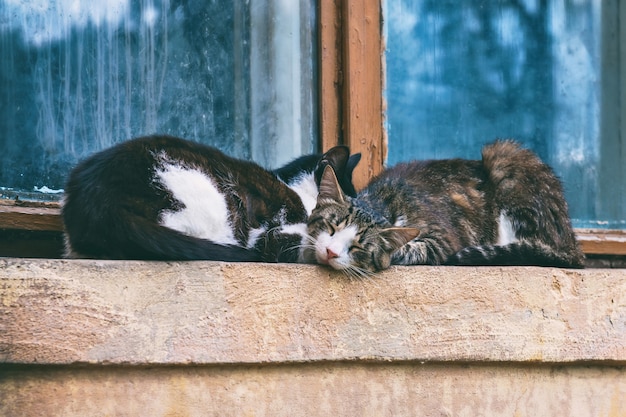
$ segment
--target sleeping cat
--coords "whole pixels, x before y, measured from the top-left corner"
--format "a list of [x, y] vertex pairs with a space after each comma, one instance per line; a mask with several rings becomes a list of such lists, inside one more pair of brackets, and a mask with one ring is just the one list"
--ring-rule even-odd
[[209, 146], [169, 136], [150, 136], [127, 141], [93, 155], [78, 165], [70, 174], [66, 186], [62, 213], [66, 234], [67, 256], [112, 259], [200, 260], [296, 262], [300, 254], [298, 249], [306, 232], [306, 218], [314, 207], [317, 193], [314, 173], [330, 165], [337, 173], [344, 191], [355, 195], [350, 176], [361, 155], [349, 156], [348, 147], [338, 146], [321, 155], [309, 155], [291, 163], [273, 173], [252, 162], [232, 158]]
[[481, 161], [454, 159], [402, 163], [383, 172], [353, 199], [341, 191], [331, 168], [325, 168], [321, 181], [317, 205], [309, 218], [308, 227], [310, 242], [304, 253], [305, 261], [325, 264], [354, 276], [362, 276], [388, 268], [391, 264], [406, 265], [426, 264], [483, 265], [533, 265], [583, 268], [584, 256], [577, 243], [570, 222], [561, 184], [550, 168], [529, 150], [522, 149], [515, 141], [498, 141], [483, 148]]

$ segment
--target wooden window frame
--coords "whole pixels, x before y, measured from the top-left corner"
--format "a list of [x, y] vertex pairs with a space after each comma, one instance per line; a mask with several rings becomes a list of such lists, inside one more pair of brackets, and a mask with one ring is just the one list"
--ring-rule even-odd
[[381, 31], [382, 14], [380, 1], [334, 0], [331, 2], [319, 1], [320, 83], [320, 128], [322, 149], [326, 149], [339, 144], [348, 145], [353, 153], [359, 152], [363, 155], [361, 161], [354, 173], [353, 180], [357, 189], [364, 187], [371, 178], [382, 171], [386, 155], [386, 136], [383, 121], [383, 72], [382, 63], [383, 51]]
[[[384, 40], [382, 36], [382, 1], [335, 0], [320, 1], [318, 2], [319, 28], [319, 117], [320, 145], [323, 150], [339, 144], [348, 145], [353, 152], [362, 153], [362, 159], [354, 174], [354, 182], [357, 189], [364, 187], [371, 178], [383, 170], [387, 152], [387, 138], [384, 123], [385, 104], [383, 99], [384, 77]], [[0, 240], [4, 239], [1, 231], [28, 231], [60, 234], [63, 230], [59, 203], [36, 203], [4, 200], [0, 202]], [[586, 255], [626, 255], [626, 231], [577, 229], [577, 234]], [[626, 62], [626, 52], [621, 59]]]

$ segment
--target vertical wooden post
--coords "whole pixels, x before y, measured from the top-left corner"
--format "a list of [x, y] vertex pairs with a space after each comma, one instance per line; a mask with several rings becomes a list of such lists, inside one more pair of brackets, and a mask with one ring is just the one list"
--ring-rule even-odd
[[349, 145], [353, 153], [361, 152], [362, 159], [353, 176], [353, 181], [357, 189], [364, 187], [370, 179], [381, 171], [386, 157], [386, 147], [383, 123], [383, 108], [382, 91], [383, 83], [382, 60], [382, 50], [381, 5], [380, 1], [344, 0], [342, 4], [344, 77], [343, 110], [344, 142]]
[[342, 113], [341, 109], [342, 95], [342, 37], [341, 0], [318, 0], [319, 38], [319, 127], [322, 151], [343, 143], [342, 138]]
[[345, 0], [319, 0], [318, 5], [319, 16], [320, 62], [320, 122], [321, 144], [323, 150], [339, 144], [349, 145], [353, 153], [361, 152], [362, 159], [353, 176], [353, 180], [357, 189], [364, 187], [371, 178], [382, 170], [386, 155], [386, 137], [383, 125], [383, 103], [382, 96], [383, 80], [382, 51], [381, 1]]

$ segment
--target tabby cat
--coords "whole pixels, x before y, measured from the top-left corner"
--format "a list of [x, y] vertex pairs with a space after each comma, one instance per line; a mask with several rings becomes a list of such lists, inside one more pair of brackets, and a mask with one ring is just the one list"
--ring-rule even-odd
[[252, 162], [232, 158], [209, 146], [169, 136], [149, 136], [124, 142], [93, 155], [81, 163], [70, 173], [66, 186], [62, 214], [66, 235], [66, 256], [113, 259], [203, 260], [293, 262], [299, 259], [302, 240], [306, 233], [306, 219], [314, 207], [318, 190], [314, 176], [320, 177], [324, 167], [329, 166], [337, 172], [343, 191], [355, 195], [350, 176], [361, 155], [349, 156], [348, 147], [338, 146], [321, 155], [310, 155], [300, 158], [273, 173]]
[[354, 276], [362, 276], [388, 268], [391, 264], [406, 265], [428, 264], [479, 265], [532, 265], [583, 268], [584, 259], [571, 226], [561, 184], [551, 169], [530, 151], [522, 148], [514, 141], [502, 140], [483, 147], [481, 161], [454, 159], [402, 163], [383, 172], [354, 198], [344, 195], [331, 168], [326, 168], [321, 179], [317, 205], [309, 218], [308, 227], [310, 242], [304, 253], [305, 260], [325, 264]]

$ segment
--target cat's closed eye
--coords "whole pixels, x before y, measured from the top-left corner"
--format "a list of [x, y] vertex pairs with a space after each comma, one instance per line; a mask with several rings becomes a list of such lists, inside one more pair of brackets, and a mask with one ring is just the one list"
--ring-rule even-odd
[[365, 248], [359, 244], [354, 244], [349, 247], [349, 252], [352, 253], [356, 251], [360, 251], [365, 250]]

